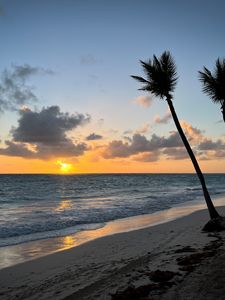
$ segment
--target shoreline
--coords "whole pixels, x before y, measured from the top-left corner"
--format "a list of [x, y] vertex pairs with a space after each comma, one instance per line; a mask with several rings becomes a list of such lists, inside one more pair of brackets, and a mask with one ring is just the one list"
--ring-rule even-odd
[[[110, 236], [115, 234], [129, 232], [162, 224], [181, 218], [199, 210], [207, 208], [204, 201], [196, 201], [184, 202], [169, 209], [160, 211], [150, 214], [141, 215], [119, 219], [107, 222], [105, 225], [96, 229], [91, 229], [79, 231], [68, 235], [32, 241], [19, 244], [2, 247], [0, 247], [0, 270], [12, 266], [55, 253], [73, 248], [102, 237]], [[216, 206], [225, 205], [225, 197], [219, 198], [219, 197], [213, 200]]]
[[[184, 288], [188, 288], [188, 278], [193, 281], [196, 276], [197, 281], [205, 277], [197, 269], [196, 274], [181, 268], [177, 262], [183, 257], [194, 254], [198, 256], [209, 252], [207, 249], [220, 241], [219, 247], [224, 250], [225, 233], [223, 232], [218, 236], [200, 231], [209, 218], [207, 210], [198, 210], [190, 215], [162, 224], [128, 232], [102, 237], [75, 247], [10, 267], [0, 270], [0, 294], [2, 300], [21, 299], [38, 299], [43, 300], [47, 299], [66, 300], [112, 300], [111, 294], [115, 295], [121, 290], [123, 294], [130, 288], [135, 292], [141, 287], [149, 288], [156, 284], [148, 279], [158, 270], [174, 274], [173, 285], [169, 291], [162, 290], [152, 291], [152, 299], [163, 299], [156, 293], [167, 292], [173, 294], [173, 296], [164, 299], [174, 299], [174, 294], [179, 293], [179, 285], [186, 280]], [[207, 265], [201, 260], [202, 267], [212, 271], [219, 272], [213, 268], [210, 262], [219, 257], [220, 250], [213, 249], [214, 254], [207, 258]], [[188, 298], [182, 297], [176, 299], [214, 299], [212, 298], [197, 297]], [[219, 213], [225, 213], [225, 207], [218, 207]], [[224, 297], [224, 286], [219, 291]], [[194, 267], [189, 265], [189, 269]]]

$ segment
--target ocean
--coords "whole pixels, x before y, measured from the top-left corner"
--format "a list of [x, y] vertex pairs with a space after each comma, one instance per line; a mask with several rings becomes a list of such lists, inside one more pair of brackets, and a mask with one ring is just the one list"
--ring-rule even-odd
[[[80, 231], [100, 228], [110, 221], [140, 215], [149, 214], [168, 209], [177, 205], [191, 201], [204, 201], [200, 185], [197, 176], [193, 174], [111, 174], [85, 175], [0, 175], [0, 247], [16, 245], [28, 242], [69, 235]], [[225, 174], [208, 174], [205, 176], [208, 189], [213, 199], [225, 197]]]

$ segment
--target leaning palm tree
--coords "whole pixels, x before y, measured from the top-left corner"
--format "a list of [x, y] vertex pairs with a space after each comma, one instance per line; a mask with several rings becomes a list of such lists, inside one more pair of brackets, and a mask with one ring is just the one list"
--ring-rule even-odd
[[205, 200], [208, 208], [209, 214], [211, 219], [214, 219], [220, 217], [214, 206], [211, 199], [205, 183], [205, 180], [194, 154], [184, 133], [181, 126], [174, 108], [172, 100], [173, 98], [172, 94], [175, 88], [178, 79], [176, 69], [176, 65], [169, 51], [165, 51], [159, 59], [154, 55], [152, 60], [147, 61], [149, 62], [140, 61], [146, 75], [146, 79], [138, 76], [130, 76], [144, 85], [140, 90], [147, 91], [163, 99], [167, 102], [177, 129], [193, 164], [194, 167], [201, 184]]
[[203, 92], [207, 94], [212, 100], [213, 102], [218, 103], [221, 105], [221, 110], [223, 117], [224, 123], [225, 121], [225, 59], [220, 60], [219, 57], [216, 61], [216, 65], [214, 70], [214, 74], [213, 74], [205, 67], [204, 66], [203, 71], [199, 71], [200, 81], [202, 82], [203, 86]]

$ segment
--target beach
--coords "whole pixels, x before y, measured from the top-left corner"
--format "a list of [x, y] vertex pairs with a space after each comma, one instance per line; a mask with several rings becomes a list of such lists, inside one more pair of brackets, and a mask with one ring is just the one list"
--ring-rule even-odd
[[0, 0], [0, 22], [1, 50], [0, 75], [0, 300], [225, 300], [225, 40], [224, 1], [139, 1], [21, 0]]
[[[207, 210], [199, 210], [187, 216], [165, 223], [128, 232], [115, 234], [84, 243], [79, 246], [6, 268], [0, 270], [0, 294], [2, 300], [15, 299], [88, 299], [92, 300], [97, 299], [182, 299], [224, 299], [225, 290], [224, 286], [224, 247], [225, 233], [208, 233], [202, 232], [202, 228], [209, 219]], [[225, 207], [218, 207], [219, 212], [224, 215]]]

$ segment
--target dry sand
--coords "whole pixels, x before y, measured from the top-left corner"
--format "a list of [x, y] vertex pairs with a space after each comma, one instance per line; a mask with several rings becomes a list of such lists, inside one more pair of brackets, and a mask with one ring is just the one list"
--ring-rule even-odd
[[[225, 299], [225, 233], [211, 234], [201, 232], [203, 226], [208, 220], [208, 213], [205, 209], [185, 217], [163, 224], [125, 233], [121, 233], [97, 239], [74, 248], [43, 257], [35, 260], [0, 270], [0, 294], [1, 300], [26, 299], [55, 299], [93, 300], [124, 299], [180, 299], [184, 300], [189, 299], [215, 299], [219, 300]], [[225, 207], [218, 209], [221, 213], [225, 212]]]

